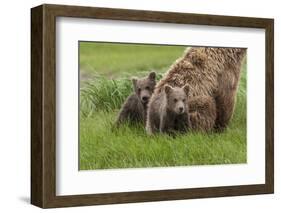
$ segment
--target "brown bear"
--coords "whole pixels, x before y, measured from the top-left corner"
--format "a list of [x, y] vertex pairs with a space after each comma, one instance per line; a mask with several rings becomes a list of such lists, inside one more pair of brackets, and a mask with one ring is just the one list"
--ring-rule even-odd
[[189, 107], [190, 124], [190, 128], [195, 131], [198, 131], [207, 132], [214, 129], [215, 125], [216, 117], [216, 107], [215, 100], [210, 96], [195, 96], [193, 97], [189, 97], [188, 103]]
[[157, 132], [173, 134], [177, 132], [186, 132], [189, 127], [189, 114], [188, 103], [187, 105], [188, 100], [189, 86], [187, 85], [181, 88], [177, 87], [173, 88], [167, 84], [163, 91], [154, 96], [149, 103], [149, 108], [148, 108], [146, 128], [148, 134], [153, 134]]
[[156, 73], [154, 72], [150, 72], [148, 76], [144, 78], [141, 79], [133, 78], [132, 81], [134, 89], [134, 93], [133, 93], [127, 98], [120, 111], [118, 117], [116, 121], [116, 126], [118, 126], [123, 123], [126, 122], [131, 124], [135, 124], [140, 123], [145, 124], [146, 120], [147, 108], [148, 103], [153, 92], [156, 84]]
[[[193, 47], [187, 49], [182, 57], [173, 64], [165, 75], [156, 86], [155, 93], [161, 93], [166, 84], [175, 87], [181, 87], [188, 83], [190, 87], [189, 96], [193, 97], [198, 96], [204, 97], [206, 103], [210, 106], [214, 103], [216, 108], [216, 117], [215, 121], [205, 121], [208, 123], [214, 122], [216, 129], [221, 130], [227, 126], [232, 116], [234, 108], [238, 84], [240, 77], [240, 73], [242, 61], [246, 53], [246, 48], [222, 48], [200, 47]], [[213, 116], [206, 116], [207, 115], [211, 115], [214, 113], [206, 112], [200, 115], [203, 119], [204, 115], [208, 119], [213, 119]], [[200, 104], [205, 101], [198, 99]], [[199, 129], [205, 129], [207, 128], [198, 126]], [[212, 101], [208, 98], [206, 99], [208, 96], [213, 99]], [[198, 110], [197, 114], [203, 113]], [[208, 106], [206, 110], [210, 110]]]

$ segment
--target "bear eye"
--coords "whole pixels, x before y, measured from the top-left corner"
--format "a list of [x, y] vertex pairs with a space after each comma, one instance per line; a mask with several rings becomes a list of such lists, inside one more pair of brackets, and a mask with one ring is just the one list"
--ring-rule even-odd
[[148, 86], [144, 88], [147, 90], [150, 90], [150, 87]]
[[177, 101], [177, 99], [174, 99], [175, 104]]
[[181, 100], [184, 102], [187, 100], [185, 99]]

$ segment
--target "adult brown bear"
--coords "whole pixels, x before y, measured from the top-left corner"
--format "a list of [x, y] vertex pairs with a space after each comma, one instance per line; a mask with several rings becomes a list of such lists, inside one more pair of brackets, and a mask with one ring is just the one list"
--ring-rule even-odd
[[221, 130], [227, 126], [232, 116], [234, 109], [237, 90], [240, 77], [241, 67], [242, 61], [246, 53], [246, 48], [220, 48], [198, 47], [194, 47], [186, 50], [183, 56], [174, 63], [163, 78], [159, 82], [156, 86], [155, 94], [161, 92], [165, 85], [169, 85], [173, 87], [181, 87], [188, 84], [190, 88], [189, 96], [191, 101], [193, 96], [194, 98], [189, 108], [194, 110], [190, 114], [191, 121], [196, 130], [197, 129], [208, 131], [214, 128]]

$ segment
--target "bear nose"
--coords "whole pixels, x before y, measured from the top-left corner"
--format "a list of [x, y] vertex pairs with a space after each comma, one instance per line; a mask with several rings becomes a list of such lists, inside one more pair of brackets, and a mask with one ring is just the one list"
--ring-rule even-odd
[[147, 96], [143, 96], [145, 97], [142, 97], [143, 102], [144, 101], [148, 101], [148, 97]]
[[183, 111], [183, 107], [179, 107], [179, 111], [182, 112]]

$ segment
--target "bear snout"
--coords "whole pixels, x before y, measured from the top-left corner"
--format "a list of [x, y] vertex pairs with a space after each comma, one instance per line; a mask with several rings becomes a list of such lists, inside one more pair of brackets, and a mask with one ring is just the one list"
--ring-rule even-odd
[[176, 113], [180, 115], [185, 113], [185, 111], [184, 107], [179, 107], [176, 112]]
[[146, 103], [147, 101], [148, 103], [149, 97], [148, 96], [144, 96], [141, 98], [142, 102]]
[[181, 114], [185, 113], [185, 107], [183, 102], [178, 102], [176, 105], [175, 110], [176, 114]]
[[182, 113], [184, 109], [183, 107], [179, 107], [178, 111], [179, 109], [179, 113]]

